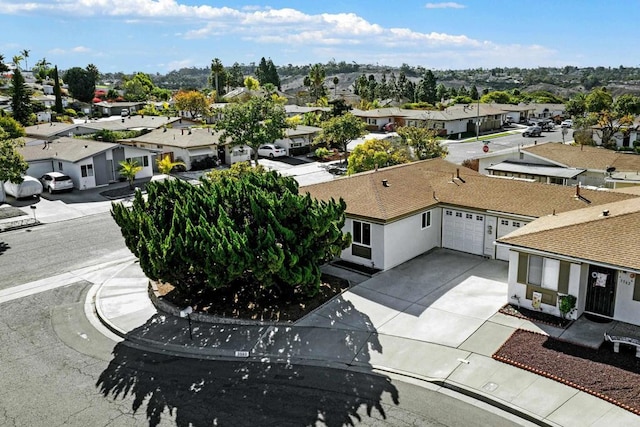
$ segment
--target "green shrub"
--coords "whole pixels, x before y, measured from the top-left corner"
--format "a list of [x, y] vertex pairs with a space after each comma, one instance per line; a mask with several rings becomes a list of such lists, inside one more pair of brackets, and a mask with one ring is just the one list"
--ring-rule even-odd
[[320, 147], [316, 149], [314, 153], [316, 157], [322, 159], [330, 155], [332, 153], [325, 147]]
[[70, 108], [66, 109], [64, 111], [65, 114], [72, 117], [76, 117], [77, 115], [76, 111], [74, 109]]

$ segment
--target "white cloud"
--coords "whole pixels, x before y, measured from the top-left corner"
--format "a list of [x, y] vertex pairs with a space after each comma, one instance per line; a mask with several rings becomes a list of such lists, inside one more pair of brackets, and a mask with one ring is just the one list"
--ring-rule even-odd
[[443, 2], [439, 3], [427, 3], [424, 8], [431, 9], [461, 9], [466, 8], [466, 6], [455, 2]]
[[[72, 19], [97, 16], [104, 20], [111, 18], [136, 25], [138, 31], [149, 29], [155, 33], [166, 23], [166, 29], [176, 36], [195, 44], [197, 39], [215, 39], [215, 43], [237, 46], [238, 42], [253, 43], [258, 47], [244, 47], [234, 53], [236, 58], [254, 49], [261, 52], [267, 47], [280, 52], [288, 58], [291, 51], [298, 52], [303, 62], [320, 61], [340, 55], [350, 60], [397, 65], [402, 63], [423, 64], [467, 64], [462, 67], [475, 66], [503, 66], [538, 62], [548, 64], [555, 53], [539, 46], [521, 46], [507, 45], [491, 41], [475, 39], [464, 34], [452, 34], [441, 32], [423, 32], [408, 28], [390, 28], [368, 20], [354, 13], [331, 13], [311, 14], [291, 8], [274, 9], [269, 7], [247, 6], [236, 8], [185, 4], [178, 0], [32, 0], [28, 4], [21, 0], [0, 0], [0, 16], [11, 14], [56, 16]], [[424, 5], [428, 9], [445, 8], [461, 9], [467, 6], [456, 2], [435, 2]], [[78, 46], [70, 49], [53, 49], [50, 54], [87, 53], [88, 47]], [[171, 63], [168, 58], [165, 66], [178, 68], [194, 65], [187, 59], [179, 59]]]

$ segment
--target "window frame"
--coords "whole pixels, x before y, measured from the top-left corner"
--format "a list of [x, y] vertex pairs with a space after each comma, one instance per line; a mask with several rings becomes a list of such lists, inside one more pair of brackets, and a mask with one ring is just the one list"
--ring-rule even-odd
[[[352, 222], [352, 231], [353, 243], [364, 246], [371, 247], [371, 224], [366, 222], [354, 220]], [[355, 232], [357, 228], [358, 232]]]
[[423, 230], [427, 228], [430, 228], [432, 224], [432, 210], [424, 211], [421, 215], [421, 229]]

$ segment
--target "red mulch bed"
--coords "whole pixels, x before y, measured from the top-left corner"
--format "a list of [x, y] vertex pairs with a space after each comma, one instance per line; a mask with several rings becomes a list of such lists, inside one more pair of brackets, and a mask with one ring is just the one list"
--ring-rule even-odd
[[640, 415], [640, 359], [635, 357], [635, 347], [620, 346], [620, 353], [614, 353], [611, 343], [605, 343], [597, 350], [590, 349], [537, 333], [521, 330], [517, 330], [492, 357], [495, 359], [558, 381], [594, 395]]

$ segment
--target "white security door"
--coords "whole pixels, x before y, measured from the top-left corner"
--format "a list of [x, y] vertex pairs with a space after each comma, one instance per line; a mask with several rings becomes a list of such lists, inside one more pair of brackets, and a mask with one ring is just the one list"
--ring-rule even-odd
[[484, 243], [484, 227], [485, 217], [483, 215], [450, 209], [443, 209], [443, 230], [442, 247], [479, 255], [483, 255]]

